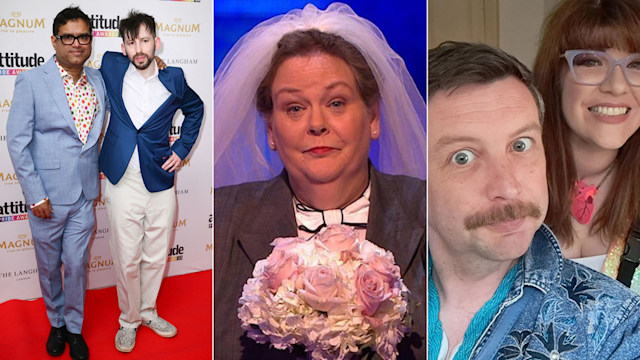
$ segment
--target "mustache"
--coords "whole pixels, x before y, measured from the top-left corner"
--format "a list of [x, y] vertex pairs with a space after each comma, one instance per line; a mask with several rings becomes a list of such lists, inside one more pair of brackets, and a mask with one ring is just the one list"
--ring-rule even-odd
[[475, 213], [465, 218], [465, 228], [469, 231], [496, 223], [519, 219], [527, 217], [539, 218], [542, 216], [542, 212], [539, 206], [532, 202], [525, 202], [517, 200], [503, 206], [497, 206], [492, 208], [487, 211]]

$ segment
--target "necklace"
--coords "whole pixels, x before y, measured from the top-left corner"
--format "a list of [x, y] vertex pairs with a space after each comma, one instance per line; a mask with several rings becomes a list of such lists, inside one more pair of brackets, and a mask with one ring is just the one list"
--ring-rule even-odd
[[582, 224], [588, 224], [592, 217], [594, 210], [594, 205], [593, 200], [599, 189], [607, 179], [611, 173], [614, 167], [612, 163], [603, 178], [597, 185], [587, 185], [582, 179], [576, 182], [572, 191], [573, 199], [571, 209], [571, 213], [578, 222]]

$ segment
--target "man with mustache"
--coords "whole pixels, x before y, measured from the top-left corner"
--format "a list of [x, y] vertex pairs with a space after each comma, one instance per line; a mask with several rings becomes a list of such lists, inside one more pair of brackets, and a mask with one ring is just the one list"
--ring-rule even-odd
[[[176, 209], [176, 199], [174, 189], [175, 172], [184, 158], [188, 155], [197, 138], [203, 116], [203, 103], [195, 92], [187, 85], [182, 69], [171, 67], [159, 71], [154, 60], [155, 51], [160, 45], [160, 40], [156, 35], [154, 18], [146, 14], [131, 11], [126, 19], [121, 19], [119, 29], [123, 41], [121, 54], [108, 52], [103, 56], [101, 69], [111, 106], [111, 117], [99, 158], [100, 168], [108, 179], [105, 189], [105, 197], [110, 228], [110, 246], [114, 262], [119, 307], [121, 312], [119, 319], [120, 327], [115, 338], [116, 350], [129, 353], [134, 348], [137, 329], [142, 323], [164, 338], [176, 336], [177, 328], [157, 315], [156, 300], [163, 277]], [[184, 116], [180, 138], [170, 147], [168, 135], [175, 114], [179, 109]]]
[[541, 129], [544, 107], [540, 96], [532, 81], [532, 74], [513, 57], [501, 51], [482, 44], [447, 42], [429, 51], [428, 154], [428, 235], [429, 251], [428, 274], [429, 288], [428, 313], [429, 359], [634, 359], [640, 357], [640, 297], [612, 279], [571, 261], [563, 259], [555, 235], [542, 223], [547, 210], [548, 200]]

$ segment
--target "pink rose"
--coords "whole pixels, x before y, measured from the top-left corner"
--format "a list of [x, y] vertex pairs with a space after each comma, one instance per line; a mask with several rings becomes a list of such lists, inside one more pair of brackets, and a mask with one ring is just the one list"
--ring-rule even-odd
[[345, 299], [340, 297], [341, 283], [338, 274], [329, 267], [325, 266], [313, 266], [305, 269], [298, 282], [298, 293], [305, 301], [308, 305], [317, 310], [328, 312], [345, 302]]
[[333, 252], [339, 253], [344, 251], [348, 252], [357, 251], [357, 235], [352, 227], [343, 225], [331, 225], [324, 231], [317, 235], [317, 239]]
[[387, 278], [387, 280], [390, 284], [394, 284], [400, 277], [400, 270], [398, 266], [394, 263], [392, 256], [381, 256], [376, 254], [369, 258], [367, 262], [370, 268], [376, 271]]
[[389, 281], [389, 277], [380, 273], [369, 266], [363, 264], [359, 266], [356, 272], [356, 299], [362, 308], [362, 313], [367, 316], [373, 316], [383, 302], [390, 298], [393, 294], [391, 284]]
[[287, 254], [286, 252], [279, 250], [275, 250], [265, 259], [266, 263], [264, 266], [263, 275], [266, 280], [267, 280], [270, 290], [275, 293], [284, 279], [290, 279], [294, 282], [297, 278], [298, 272], [298, 256], [295, 254]]
[[307, 241], [302, 238], [298, 237], [281, 237], [273, 240], [270, 245], [274, 246], [274, 251], [277, 250], [287, 251], [292, 249], [299, 244]]

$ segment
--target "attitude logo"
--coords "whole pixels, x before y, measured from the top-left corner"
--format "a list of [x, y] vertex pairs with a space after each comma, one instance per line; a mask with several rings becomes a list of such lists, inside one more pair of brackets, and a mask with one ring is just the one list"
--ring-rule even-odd
[[5, 172], [0, 172], [0, 182], [4, 185], [15, 185], [19, 184], [19, 182], [17, 176], [15, 172], [7, 171]]
[[0, 52], [0, 75], [17, 75], [21, 72], [26, 70], [29, 68], [39, 66], [45, 62], [45, 58], [35, 53], [32, 55], [22, 55], [16, 52]]
[[11, 103], [12, 105], [12, 100], [7, 98], [3, 99], [0, 99], [0, 112], [4, 113], [8, 113], [10, 111]]
[[22, 17], [22, 13], [19, 11], [12, 11], [10, 15], [12, 17], [4, 18], [0, 18], [0, 33], [34, 33], [36, 29], [45, 29], [45, 18], [32, 18]]
[[176, 37], [189, 37], [195, 33], [200, 33], [200, 23], [191, 23], [183, 22], [183, 18], [174, 18], [172, 22], [156, 22], [156, 31], [161, 32], [163, 36]]
[[183, 260], [184, 252], [184, 247], [176, 243], [175, 247], [171, 248], [169, 251], [167, 260], [168, 262], [179, 261]]
[[91, 15], [90, 17], [92, 24], [94, 37], [119, 37], [119, 30], [120, 16], [113, 18], [106, 18], [101, 14], [97, 15]]
[[24, 251], [29, 251], [34, 249], [34, 244], [33, 239], [29, 237], [26, 233], [17, 235], [16, 239], [12, 240], [4, 240], [0, 241], [0, 249], [8, 253], [12, 253]]
[[180, 137], [181, 131], [181, 126], [177, 125], [179, 126], [171, 126], [170, 130], [169, 131], [169, 141], [171, 145]]
[[90, 258], [87, 263], [87, 271], [92, 273], [105, 271], [110, 270], [113, 266], [113, 260], [110, 258], [104, 258], [101, 256], [96, 256]]
[[0, 222], [14, 221], [19, 220], [28, 220], [27, 207], [23, 200], [18, 201], [4, 202], [4, 204], [0, 204]]
[[209, 215], [208, 228], [211, 229], [212, 229], [213, 225], [213, 214], [211, 214]]

